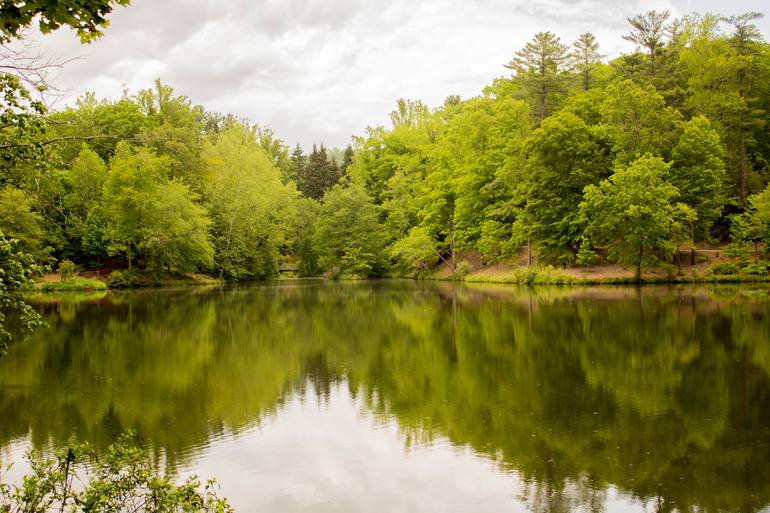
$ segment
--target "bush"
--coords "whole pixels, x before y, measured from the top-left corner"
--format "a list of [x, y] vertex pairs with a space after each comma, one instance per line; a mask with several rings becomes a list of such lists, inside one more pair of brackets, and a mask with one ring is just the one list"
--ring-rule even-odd
[[121, 271], [115, 270], [108, 275], [107, 282], [109, 288], [117, 289], [134, 288], [141, 286], [141, 281], [137, 273], [132, 270]]
[[739, 266], [735, 263], [729, 262], [717, 262], [707, 269], [707, 274], [718, 276], [737, 275], [740, 270]]
[[33, 451], [27, 454], [32, 473], [24, 477], [21, 485], [6, 485], [0, 482], [0, 511], [9, 512], [46, 513], [52, 511], [93, 511], [106, 512], [131, 511], [147, 513], [183, 512], [188, 513], [229, 513], [233, 511], [226, 499], [217, 497], [214, 481], [202, 485], [194, 475], [178, 485], [168, 477], [159, 475], [154, 471], [132, 433], [125, 433], [98, 459], [88, 444], [77, 444], [56, 452], [54, 458], [44, 458]]
[[741, 270], [742, 274], [759, 276], [766, 275], [770, 272], [770, 262], [752, 262], [744, 266]]
[[75, 276], [76, 266], [72, 261], [65, 259], [59, 263], [57, 270], [58, 274], [63, 281], [67, 281], [71, 279]]
[[453, 273], [452, 277], [457, 279], [461, 279], [472, 271], [472, 265], [468, 261], [462, 260], [457, 264]]

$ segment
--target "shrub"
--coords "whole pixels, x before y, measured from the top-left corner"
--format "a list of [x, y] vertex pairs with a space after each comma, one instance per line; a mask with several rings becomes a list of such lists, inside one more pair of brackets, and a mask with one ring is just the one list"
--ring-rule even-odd
[[213, 480], [204, 485], [193, 475], [179, 485], [166, 476], [158, 475], [136, 442], [133, 434], [127, 433], [120, 436], [99, 459], [88, 444], [74, 444], [70, 447], [56, 452], [53, 458], [44, 458], [34, 451], [27, 454], [32, 473], [24, 477], [21, 485], [7, 485], [0, 483], [0, 511], [11, 512], [46, 513], [52, 511], [85, 511], [116, 512], [130, 511], [148, 513], [184, 512], [189, 513], [229, 513], [233, 511], [226, 499], [217, 497]]
[[736, 263], [728, 262], [718, 262], [709, 267], [707, 274], [719, 276], [736, 275], [739, 273], [739, 267]]
[[71, 279], [75, 276], [76, 266], [71, 260], [65, 259], [59, 263], [57, 270], [58, 274], [63, 281], [67, 281]]
[[452, 275], [453, 278], [460, 279], [469, 274], [472, 270], [472, 265], [468, 261], [462, 260], [456, 266], [454, 271]]
[[770, 272], [770, 262], [762, 262], [758, 261], [756, 262], [752, 262], [744, 266], [741, 270], [742, 274], [759, 276], [766, 275]]
[[110, 288], [116, 289], [135, 288], [141, 286], [141, 280], [135, 271], [131, 270], [122, 271], [116, 270], [108, 274], [107, 283]]

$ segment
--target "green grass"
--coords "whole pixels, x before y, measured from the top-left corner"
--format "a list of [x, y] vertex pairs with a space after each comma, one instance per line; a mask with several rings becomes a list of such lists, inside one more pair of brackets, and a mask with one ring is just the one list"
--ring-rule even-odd
[[107, 285], [103, 281], [87, 278], [79, 277], [75, 277], [71, 279], [53, 282], [40, 282], [37, 288], [45, 292], [58, 291], [90, 291], [107, 290]]

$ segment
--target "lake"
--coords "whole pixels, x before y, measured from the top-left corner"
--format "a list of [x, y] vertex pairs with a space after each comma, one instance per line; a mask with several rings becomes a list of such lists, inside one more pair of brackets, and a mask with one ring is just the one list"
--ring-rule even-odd
[[11, 346], [0, 364], [0, 460], [21, 474], [24, 450], [64, 445], [74, 436], [103, 450], [121, 430], [134, 427], [157, 464], [172, 473], [216, 477], [222, 492], [240, 512], [328, 512], [691, 511], [758, 511], [770, 506], [770, 303], [768, 287], [526, 288], [403, 281], [341, 282], [298, 280], [220, 289], [150, 290], [93, 295], [38, 296], [34, 301], [50, 326]]

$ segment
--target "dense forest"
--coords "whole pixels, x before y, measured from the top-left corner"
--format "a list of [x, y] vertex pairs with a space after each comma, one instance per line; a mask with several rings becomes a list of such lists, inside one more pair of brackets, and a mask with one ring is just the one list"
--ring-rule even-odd
[[[675, 249], [702, 243], [727, 243], [731, 255], [760, 254], [770, 241], [770, 135], [766, 121], [770, 105], [770, 47], [754, 24], [759, 12], [727, 17], [705, 14], [673, 19], [666, 11], [652, 11], [630, 18], [626, 38], [637, 50], [608, 61], [590, 31], [570, 45], [551, 32], [540, 32], [500, 68], [511, 70], [471, 99], [449, 95], [441, 106], [431, 109], [419, 100], [398, 100], [390, 127], [371, 127], [344, 150], [286, 145], [270, 129], [233, 116], [204, 110], [159, 81], [151, 88], [108, 100], [88, 93], [63, 111], [49, 112], [28, 75], [13, 69], [0, 75], [0, 230], [3, 244], [14, 239], [14, 250], [43, 266], [79, 265], [81, 269], [136, 270], [150, 274], [201, 272], [233, 281], [275, 276], [282, 267], [306, 276], [324, 274], [368, 277], [423, 272], [440, 264], [459, 271], [464, 254], [478, 255], [483, 263], [499, 262], [525, 251], [531, 261], [557, 265], [589, 265], [601, 258], [637, 269], [671, 260]], [[4, 43], [17, 35], [5, 28]]]

